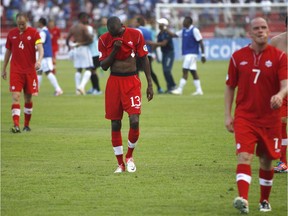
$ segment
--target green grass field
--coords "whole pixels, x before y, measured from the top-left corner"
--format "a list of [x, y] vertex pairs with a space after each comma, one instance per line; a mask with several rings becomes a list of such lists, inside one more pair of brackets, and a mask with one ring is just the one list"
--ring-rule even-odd
[[[57, 61], [58, 81], [65, 92], [61, 97], [53, 97], [53, 89], [46, 77], [44, 77], [39, 96], [34, 98], [33, 116], [31, 122], [32, 132], [16, 134], [9, 133], [12, 122], [10, 107], [12, 102], [11, 95], [8, 91], [8, 81], [1, 81], [1, 216], [62, 216], [143, 215], [147, 216], [158, 215], [232, 216], [240, 214], [232, 206], [233, 199], [238, 195], [235, 180], [236, 160], [233, 134], [228, 133], [224, 126], [224, 105], [223, 96], [228, 62], [208, 62], [204, 64], [198, 63], [198, 70], [205, 95], [196, 97], [190, 96], [194, 89], [191, 75], [181, 96], [155, 94], [154, 98], [149, 104], [144, 96], [140, 126], [141, 134], [134, 156], [137, 167], [137, 173], [113, 174], [117, 164], [110, 141], [110, 122], [104, 118], [104, 95], [96, 96], [76, 96], [74, 86], [74, 70], [71, 61]], [[273, 211], [265, 214], [258, 211], [259, 192], [258, 173], [258, 159], [255, 157], [252, 168], [253, 175], [249, 193], [250, 215], [264, 215], [283, 216], [287, 215], [287, 174], [276, 174], [270, 199]], [[127, 147], [128, 117], [124, 116], [122, 134], [125, 152]], [[178, 84], [181, 75], [181, 62], [175, 62], [173, 70], [175, 80]], [[154, 67], [163, 88], [165, 88], [161, 65], [155, 62]], [[104, 90], [108, 72], [99, 73], [102, 90]], [[144, 94], [146, 87], [145, 76], [141, 74]], [[23, 110], [21, 113], [21, 129], [23, 124]], [[23, 109], [23, 96], [21, 105]], [[90, 82], [87, 89], [91, 86]]]

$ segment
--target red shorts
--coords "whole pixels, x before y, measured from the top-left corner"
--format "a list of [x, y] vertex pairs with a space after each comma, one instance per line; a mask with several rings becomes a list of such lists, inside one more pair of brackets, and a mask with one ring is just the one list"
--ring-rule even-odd
[[121, 76], [110, 75], [107, 82], [105, 93], [105, 109], [106, 113], [105, 118], [112, 120], [121, 120], [123, 116], [123, 112], [126, 111], [129, 116], [133, 114], [141, 114], [141, 103], [142, 99], [141, 94], [141, 82], [138, 76], [139, 75]]
[[30, 94], [37, 93], [38, 91], [38, 80], [37, 75], [35, 70], [35, 73], [10, 73], [10, 92], [21, 92], [23, 88], [24, 93]]
[[281, 138], [281, 121], [278, 126], [272, 128], [258, 127], [245, 120], [241, 119], [237, 119], [234, 123], [234, 129], [236, 145], [236, 153], [246, 152], [254, 155], [255, 147], [257, 143], [256, 151], [256, 155], [259, 156], [266, 154], [268, 158], [274, 160], [280, 158]]

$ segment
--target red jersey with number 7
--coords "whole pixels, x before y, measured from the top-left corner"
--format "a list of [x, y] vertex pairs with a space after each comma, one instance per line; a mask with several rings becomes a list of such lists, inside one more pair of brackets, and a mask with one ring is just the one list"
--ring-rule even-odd
[[13, 73], [31, 73], [35, 72], [36, 54], [36, 44], [42, 43], [41, 38], [37, 30], [31, 27], [27, 27], [27, 29], [21, 34], [18, 28], [15, 28], [11, 30], [8, 34], [6, 44], [6, 48], [10, 50], [12, 54], [10, 65], [10, 71]]
[[240, 118], [248, 120], [254, 125], [262, 127], [275, 127], [278, 121], [280, 123], [280, 109], [273, 110], [270, 106], [271, 97], [280, 91], [280, 81], [287, 79], [287, 57], [285, 53], [269, 45], [262, 52], [256, 55], [249, 45], [233, 53], [230, 61], [226, 83], [226, 85], [233, 87], [238, 87], [237, 93], [235, 115], [235, 119]]

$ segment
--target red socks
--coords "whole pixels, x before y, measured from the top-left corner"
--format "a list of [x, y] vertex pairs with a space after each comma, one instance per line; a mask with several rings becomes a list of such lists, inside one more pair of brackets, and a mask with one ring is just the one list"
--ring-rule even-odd
[[118, 165], [122, 165], [124, 164], [123, 159], [123, 149], [122, 140], [121, 131], [112, 131], [112, 135], [111, 133], [112, 139], [112, 144], [114, 151], [114, 153], [117, 159], [118, 163]]
[[238, 193], [240, 198], [241, 197], [247, 200], [248, 200], [248, 196], [249, 188], [251, 181], [251, 167], [250, 165], [242, 164], [238, 164], [237, 167], [236, 174], [236, 178], [238, 189]]
[[[113, 131], [111, 132], [112, 140], [112, 144], [114, 151], [114, 153], [117, 159], [118, 163], [118, 165], [122, 165], [124, 164], [123, 157], [123, 151], [122, 138], [121, 131]], [[134, 129], [130, 128], [128, 136], [128, 148], [126, 156], [126, 158], [131, 158], [139, 136], [139, 127], [138, 129]]]
[[14, 126], [18, 126], [19, 128], [20, 115], [21, 111], [20, 108], [20, 104], [12, 104], [11, 109], [13, 122], [14, 124]]
[[271, 191], [273, 180], [274, 171], [273, 169], [269, 171], [265, 171], [261, 169], [259, 169], [259, 177], [260, 189], [261, 193], [260, 204], [263, 200], [267, 200], [269, 203], [269, 196]]
[[128, 136], [128, 148], [126, 156], [126, 158], [131, 158], [133, 154], [133, 152], [134, 150], [139, 137], [139, 128], [135, 129], [130, 128]]
[[29, 126], [30, 121], [31, 119], [32, 113], [32, 109], [33, 105], [31, 101], [30, 103], [25, 103], [24, 112], [25, 121], [24, 122], [24, 126]]

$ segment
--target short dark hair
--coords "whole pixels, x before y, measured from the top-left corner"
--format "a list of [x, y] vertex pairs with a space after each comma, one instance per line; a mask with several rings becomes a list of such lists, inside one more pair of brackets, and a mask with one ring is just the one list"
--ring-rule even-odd
[[85, 17], [88, 17], [88, 14], [85, 12], [81, 12], [78, 14], [78, 18], [79, 20]]
[[39, 24], [40, 23], [45, 26], [47, 25], [47, 20], [45, 18], [41, 17], [39, 20]]
[[189, 16], [186, 16], [185, 19], [187, 19], [191, 25], [193, 23], [193, 19]]
[[137, 23], [139, 23], [141, 27], [142, 26], [145, 26], [145, 19], [142, 17], [137, 17], [136, 21], [137, 19]]

